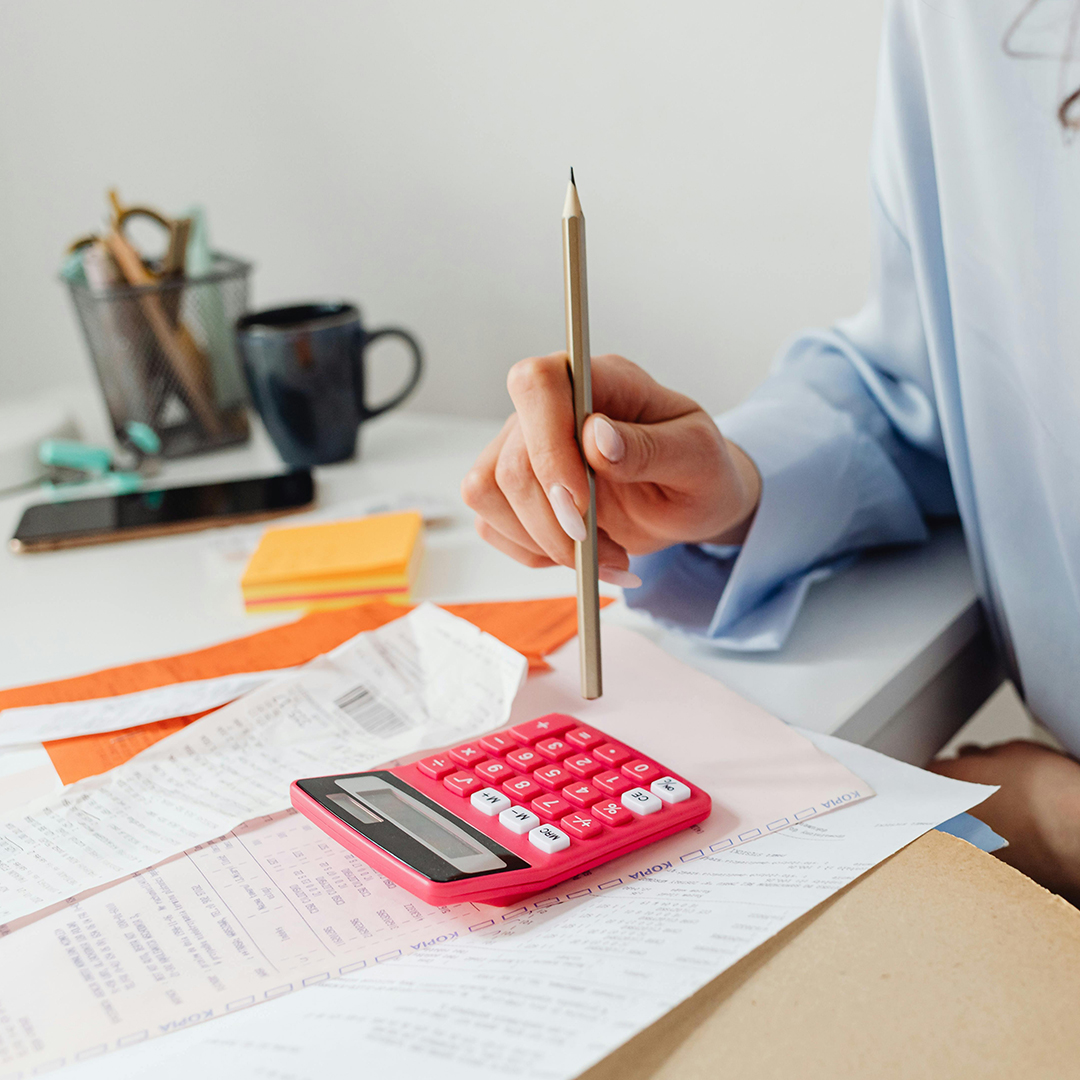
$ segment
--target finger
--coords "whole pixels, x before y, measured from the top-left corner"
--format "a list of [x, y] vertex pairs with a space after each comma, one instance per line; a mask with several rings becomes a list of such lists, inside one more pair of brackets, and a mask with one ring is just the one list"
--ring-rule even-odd
[[623, 420], [638, 423], [654, 423], [675, 418], [696, 411], [699, 407], [691, 398], [663, 386], [637, 365], [621, 356], [606, 354], [592, 357], [591, 361], [593, 410]]
[[533, 568], [549, 567], [556, 564], [546, 556], [519, 544], [504, 535], [482, 518], [478, 517], [475, 523], [476, 530], [483, 540], [500, 551], [526, 566]]
[[646, 424], [628, 423], [595, 412], [587, 419], [583, 433], [583, 443], [587, 460], [598, 476], [619, 483], [654, 483], [679, 490], [697, 489], [703, 477], [716, 476], [724, 467], [725, 451], [722, 437], [711, 418], [699, 408], [692, 413], [670, 420]]

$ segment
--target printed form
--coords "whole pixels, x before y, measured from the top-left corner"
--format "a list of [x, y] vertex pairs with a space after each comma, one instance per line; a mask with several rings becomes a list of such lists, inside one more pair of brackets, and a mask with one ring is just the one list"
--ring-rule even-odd
[[877, 797], [713, 856], [693, 847], [701, 835], [686, 832], [507, 911], [473, 904], [434, 909], [387, 883], [295, 814], [276, 815], [16, 928], [0, 945], [5, 991], [0, 1003], [0, 1077], [82, 1062], [69, 1072], [77, 1080], [272, 1075], [315, 1080], [346, 1069], [388, 1070], [405, 1080], [439, 1074], [453, 1079], [573, 1078], [802, 914], [933, 826], [983, 800], [992, 789], [947, 780], [826, 736], [807, 737], [873, 783]]
[[298, 777], [357, 771], [424, 748], [469, 737], [504, 723], [528, 665], [521, 655], [469, 623], [426, 604], [404, 618], [354, 638], [303, 668], [303, 674], [270, 683], [168, 737], [115, 769], [83, 780], [0, 818], [0, 920], [17, 919], [220, 836], [247, 820], [287, 808], [289, 784]]

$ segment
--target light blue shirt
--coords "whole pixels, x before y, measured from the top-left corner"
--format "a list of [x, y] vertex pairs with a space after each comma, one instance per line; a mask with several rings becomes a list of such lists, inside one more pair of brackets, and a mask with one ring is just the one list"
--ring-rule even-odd
[[1036, 5], [1011, 40], [1014, 49], [1043, 59], [1009, 56], [1002, 44], [1023, 6], [1018, 0], [898, 0], [887, 7], [871, 160], [872, 203], [877, 243], [877, 278], [870, 300], [857, 316], [800, 336], [783, 352], [769, 380], [745, 403], [718, 419], [722, 432], [750, 453], [763, 477], [762, 499], [746, 543], [737, 551], [686, 545], [633, 561], [645, 585], [626, 594], [628, 602], [734, 650], [777, 649], [784, 643], [808, 588], [868, 546], [923, 541], [928, 517], [960, 514], [978, 587], [1005, 664], [1033, 710], [1074, 753], [1080, 754], [1080, 140], [1068, 140], [1055, 118], [1060, 98], [1080, 81], [1080, 65], [1064, 66], [1070, 5]]

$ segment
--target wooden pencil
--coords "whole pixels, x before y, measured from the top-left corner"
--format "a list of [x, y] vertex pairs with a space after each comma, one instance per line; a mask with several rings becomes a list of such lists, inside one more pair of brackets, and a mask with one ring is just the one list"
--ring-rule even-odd
[[[585, 224], [572, 169], [563, 210], [562, 227], [568, 364], [573, 394], [576, 438], [580, 449], [584, 422], [592, 410], [592, 399], [586, 265]], [[585, 520], [586, 536], [582, 542], [575, 542], [575, 562], [577, 585], [577, 608], [582, 697], [594, 700], [602, 695], [602, 680], [596, 507], [594, 475], [582, 453], [588, 483], [589, 499]]]

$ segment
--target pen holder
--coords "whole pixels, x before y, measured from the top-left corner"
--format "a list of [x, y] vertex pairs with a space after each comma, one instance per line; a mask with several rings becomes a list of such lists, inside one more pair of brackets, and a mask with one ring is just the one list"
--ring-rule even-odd
[[162, 279], [148, 286], [111, 285], [101, 288], [65, 276], [117, 437], [122, 438], [132, 420], [149, 426], [160, 438], [162, 456], [173, 458], [243, 442], [248, 439], [247, 389], [235, 346], [234, 325], [246, 309], [251, 264], [217, 253], [209, 272], [198, 276]]

